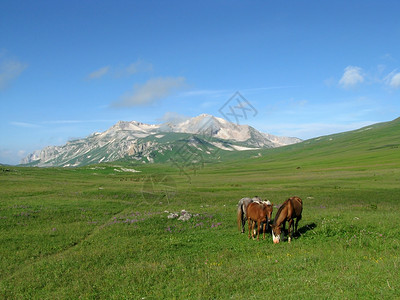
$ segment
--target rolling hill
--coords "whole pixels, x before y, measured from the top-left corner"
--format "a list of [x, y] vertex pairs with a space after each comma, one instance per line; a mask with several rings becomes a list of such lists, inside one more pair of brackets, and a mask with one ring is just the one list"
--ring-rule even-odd
[[369, 164], [373, 163], [380, 164], [391, 163], [400, 159], [400, 154], [399, 150], [400, 142], [400, 117], [392, 121], [374, 124], [355, 130], [316, 138], [304, 141], [301, 143], [274, 150], [269, 153], [269, 159], [283, 159], [295, 161], [300, 160], [304, 162], [322, 163], [326, 165], [344, 165]]

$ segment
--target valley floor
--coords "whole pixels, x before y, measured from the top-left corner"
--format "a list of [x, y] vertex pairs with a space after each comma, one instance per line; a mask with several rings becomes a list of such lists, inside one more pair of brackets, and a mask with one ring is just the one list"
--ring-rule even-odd
[[[274, 297], [278, 299], [302, 298], [306, 299], [325, 298], [331, 299], [378, 298], [394, 299], [400, 297], [399, 259], [400, 241], [399, 194], [400, 170], [392, 165], [346, 167], [320, 166], [315, 165], [298, 168], [296, 162], [276, 163], [260, 158], [256, 163], [242, 162], [210, 165], [185, 175], [170, 166], [143, 166], [138, 173], [122, 171], [120, 167], [108, 165], [69, 169], [12, 168], [7, 172], [0, 173], [0, 298], [17, 299], [233, 299]], [[297, 195], [303, 199], [304, 207], [303, 218], [299, 224], [301, 235], [290, 244], [286, 242], [274, 245], [268, 232], [266, 240], [249, 240], [247, 234], [240, 234], [236, 222], [236, 206], [239, 198], [256, 196], [269, 199], [277, 206], [290, 196]], [[184, 209], [193, 215], [187, 222], [167, 217], [172, 212], [180, 213]], [[122, 166], [126, 169], [139, 167]]]

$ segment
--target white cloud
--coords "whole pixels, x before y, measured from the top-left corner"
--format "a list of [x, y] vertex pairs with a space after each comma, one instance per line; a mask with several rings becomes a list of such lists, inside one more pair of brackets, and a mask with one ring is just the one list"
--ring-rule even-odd
[[39, 125], [25, 122], [21, 122], [15, 121], [14, 122], [10, 122], [11, 125], [19, 127], [28, 128], [37, 128], [42, 126]]
[[160, 77], [161, 78], [150, 79], [145, 83], [141, 85], [135, 85], [133, 91], [125, 94], [121, 97], [119, 101], [114, 102], [111, 106], [116, 107], [129, 107], [145, 105], [151, 104], [155, 102], [172, 94], [185, 86], [185, 77], [168, 77], [164, 78]]
[[110, 68], [109, 66], [106, 66], [101, 68], [97, 70], [96, 70], [89, 74], [87, 78], [90, 79], [98, 79], [104, 76], [109, 72]]
[[[0, 90], [4, 89], [5, 88], [23, 72], [27, 67], [27, 65], [17, 60], [4, 58], [0, 62]], [[2, 54], [0, 58], [3, 56]]]
[[395, 74], [391, 77], [389, 84], [391, 87], [396, 89], [400, 87], [400, 72]]
[[216, 98], [221, 97], [221, 96], [226, 98], [233, 94], [234, 92], [234, 90], [222, 90], [224, 89], [218, 90], [207, 90], [203, 89], [205, 90], [193, 90], [182, 93], [182, 96], [185, 97], [196, 97], [198, 96], [210, 98], [211, 97]]
[[1, 163], [12, 164], [17, 164], [19, 160], [19, 159], [15, 153], [16, 152], [9, 149], [4, 149], [0, 148], [0, 165]]
[[152, 64], [151, 64], [139, 59], [139, 60], [128, 65], [116, 67], [109, 66], [105, 66], [99, 69], [94, 71], [87, 76], [87, 79], [91, 80], [93, 79], [97, 79], [101, 78], [106, 75], [110, 75], [117, 78], [130, 76], [136, 73], [143, 72], [149, 72], [153, 70], [153, 68]]
[[396, 59], [389, 53], [387, 53], [383, 55], [380, 57], [382, 60], [392, 61], [396, 61]]
[[181, 95], [185, 96], [196, 96], [217, 97], [224, 97], [228, 99], [231, 96], [237, 92], [248, 94], [257, 93], [268, 90], [285, 89], [300, 87], [299, 85], [281, 85], [279, 86], [270, 86], [254, 88], [239, 89], [237, 90], [233, 89], [227, 90], [229, 89], [209, 90], [206, 89], [202, 90], [193, 90], [186, 92]]
[[130, 65], [123, 67], [121, 67], [116, 70], [114, 75], [117, 77], [121, 77], [133, 75], [133, 74], [141, 72], [149, 72], [153, 70], [153, 68], [152, 64], [151, 64], [139, 59], [135, 62], [130, 64]]
[[177, 124], [185, 121], [189, 119], [190, 119], [190, 117], [174, 112], [166, 112], [162, 117], [157, 120], [160, 121], [164, 123], [170, 123]]
[[241, 90], [237, 90], [242, 93], [247, 93], [258, 92], [266, 90], [286, 89], [288, 89], [302, 87], [299, 85], [278, 85], [276, 86], [270, 86], [254, 88], [240, 89]]
[[26, 150], [18, 150], [17, 155], [19, 156], [17, 157], [24, 158], [22, 157], [26, 156]]
[[400, 72], [396, 69], [394, 70], [384, 77], [382, 81], [391, 88], [395, 89], [400, 88]]
[[364, 76], [363, 71], [360, 67], [354, 66], [349, 66], [345, 68], [344, 73], [342, 77], [339, 81], [339, 85], [345, 88], [349, 88], [354, 87], [363, 82], [364, 82]]
[[28, 151], [24, 150], [21, 150], [17, 148], [12, 149], [8, 148], [0, 148], [0, 164], [6, 164], [15, 165], [19, 164], [21, 159], [25, 157], [27, 155]]
[[98, 119], [90, 119], [86, 120], [52, 120], [40, 122], [43, 124], [72, 124], [89, 123], [110, 123], [118, 121], [116, 120]]

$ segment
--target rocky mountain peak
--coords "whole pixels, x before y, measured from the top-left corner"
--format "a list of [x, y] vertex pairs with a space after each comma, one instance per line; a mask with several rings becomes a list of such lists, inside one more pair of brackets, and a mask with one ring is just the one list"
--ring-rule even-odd
[[[63, 146], [48, 146], [29, 155], [21, 161], [21, 164], [40, 166], [76, 166], [116, 160], [129, 157], [144, 162], [153, 162], [155, 157], [161, 157], [168, 152], [174, 152], [184, 141], [188, 134], [197, 135], [197, 139], [185, 141], [191, 147], [212, 153], [212, 149], [218, 149], [226, 151], [239, 151], [255, 149], [277, 147], [302, 141], [296, 138], [280, 137], [260, 132], [247, 125], [238, 125], [208, 114], [202, 114], [178, 123], [148, 124], [136, 121], [120, 121], [102, 133], [94, 133], [85, 138], [70, 141]], [[200, 142], [203, 138], [202, 146], [206, 145], [207, 149], [199, 147], [196, 143]], [[161, 139], [166, 136], [170, 137], [165, 140]]]

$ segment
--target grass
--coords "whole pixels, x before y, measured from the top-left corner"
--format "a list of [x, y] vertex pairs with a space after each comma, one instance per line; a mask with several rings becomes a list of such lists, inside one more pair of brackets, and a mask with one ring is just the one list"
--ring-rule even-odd
[[[234, 159], [218, 164], [208, 164], [194, 173], [187, 169], [190, 179], [172, 165], [122, 165], [143, 171], [139, 173], [123, 172], [120, 167], [109, 164], [72, 169], [50, 168], [46, 169], [7, 167], [10, 171], [0, 173], [0, 298], [11, 299], [193, 299], [296, 298], [315, 299], [400, 298], [399, 259], [400, 242], [399, 189], [400, 175], [398, 149], [392, 146], [397, 127], [392, 123], [378, 126], [375, 131], [368, 130], [353, 144], [355, 132], [308, 141], [310, 143], [262, 152], [262, 157], [249, 159]], [[275, 205], [294, 195], [300, 196], [304, 203], [303, 219], [299, 224], [301, 235], [290, 244], [286, 242], [274, 245], [269, 234], [266, 240], [254, 241], [239, 233], [236, 222], [236, 204], [241, 197], [256, 195], [270, 199]], [[182, 208], [196, 215], [187, 222], [167, 218], [169, 212], [179, 212]], [[331, 144], [330, 137], [339, 140], [340, 144]]]

